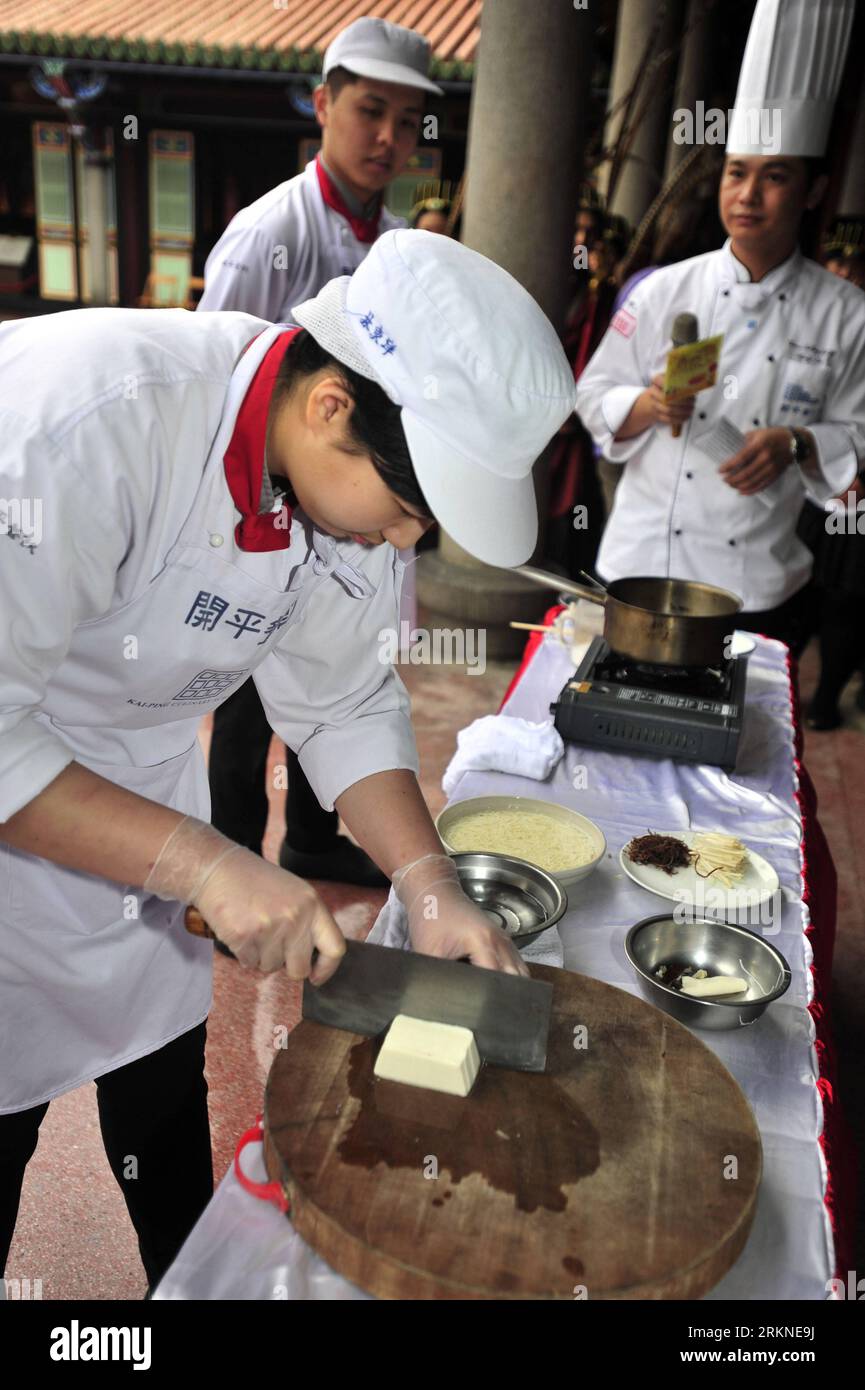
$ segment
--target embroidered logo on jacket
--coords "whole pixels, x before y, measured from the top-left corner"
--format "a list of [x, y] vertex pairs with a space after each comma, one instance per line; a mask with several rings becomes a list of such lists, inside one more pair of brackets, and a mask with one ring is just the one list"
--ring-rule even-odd
[[173, 701], [209, 702], [213, 700], [217, 700], [241, 678], [248, 674], [248, 669], [233, 671], [223, 671], [207, 670], [200, 672], [179, 692], [173, 697]]
[[625, 309], [620, 309], [613, 318], [611, 322], [611, 327], [616, 331], [627, 338], [631, 337], [635, 331], [637, 326], [637, 321], [635, 316]]
[[361, 327], [365, 330], [371, 341], [377, 344], [384, 355], [392, 354], [396, 349], [396, 344], [386, 333], [382, 325], [376, 323], [374, 311], [370, 310], [360, 318]]
[[787, 385], [784, 392], [784, 399], [790, 401], [795, 401], [807, 406], [819, 404], [819, 397], [814, 396], [804, 387], [800, 383], [794, 382]]
[[293, 613], [297, 600], [293, 601], [285, 612], [262, 628], [261, 624], [266, 621], [266, 615], [250, 609], [233, 605], [219, 595], [200, 590], [183, 623], [207, 633], [212, 632], [229, 609], [235, 607], [232, 616], [225, 619], [226, 626], [234, 628], [233, 638], [237, 639], [249, 632], [262, 634], [260, 640], [256, 645], [262, 645], [275, 633], [279, 633]]
[[145, 702], [129, 698], [125, 702], [141, 709], [157, 709], [168, 708], [179, 702], [218, 704], [231, 688], [248, 675], [251, 668], [244, 668], [239, 670], [229, 671], [207, 670], [200, 672], [179, 692], [171, 700]]
[[832, 348], [827, 349], [814, 345], [801, 344], [789, 338], [788, 343], [788, 354], [792, 360], [809, 365], [821, 367], [827, 367], [832, 365], [832, 360], [835, 355], [836, 349]]

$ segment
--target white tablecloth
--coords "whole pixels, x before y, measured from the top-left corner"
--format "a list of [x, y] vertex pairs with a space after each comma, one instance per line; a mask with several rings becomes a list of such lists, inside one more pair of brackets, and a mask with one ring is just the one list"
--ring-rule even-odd
[[[746, 717], [735, 774], [567, 745], [564, 759], [546, 784], [489, 772], [463, 775], [453, 800], [495, 792], [545, 797], [586, 813], [603, 828], [609, 855], [580, 888], [560, 926], [565, 967], [638, 994], [624, 951], [625, 934], [634, 921], [664, 910], [664, 902], [631, 882], [618, 866], [618, 852], [632, 836], [653, 829], [715, 828], [735, 833], [768, 859], [780, 876], [784, 900], [779, 928], [773, 924], [771, 939], [790, 963], [793, 978], [789, 991], [752, 1027], [729, 1033], [699, 1033], [737, 1079], [756, 1114], [764, 1148], [764, 1173], [753, 1230], [740, 1260], [706, 1299], [824, 1299], [835, 1266], [832, 1233], [823, 1199], [826, 1171], [818, 1141], [822, 1124], [813, 1024], [807, 1008], [811, 995], [810, 948], [804, 932], [809, 920], [802, 902], [801, 819], [797, 805], [789, 686], [781, 644], [759, 639], [749, 666]], [[276, 1208], [245, 1193], [230, 1169], [158, 1290], [156, 1298], [235, 1299], [351, 1299], [368, 1297], [319, 1260]], [[540, 720], [574, 668], [565, 649], [545, 638], [506, 706], [508, 714]], [[248, 1148], [245, 1168], [251, 1177], [265, 1180], [259, 1145]]]

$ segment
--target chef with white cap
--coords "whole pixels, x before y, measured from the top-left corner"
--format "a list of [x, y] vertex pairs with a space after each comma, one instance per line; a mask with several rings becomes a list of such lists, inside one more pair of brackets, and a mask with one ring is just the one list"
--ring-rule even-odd
[[[383, 657], [380, 636], [397, 625], [401, 546], [413, 544], [435, 515], [472, 555], [505, 567], [527, 560], [537, 538], [532, 463], [574, 407], [574, 383], [557, 335], [530, 295], [498, 266], [455, 242], [424, 232], [400, 230], [382, 236], [353, 278], [340, 277], [294, 313], [302, 328], [275, 327], [248, 315], [92, 308], [0, 326], [0, 489], [7, 515], [0, 544], [0, 1045], [0, 1268], [11, 1238], [23, 1173], [50, 1099], [96, 1079], [105, 1147], [135, 1224], [149, 1280], [158, 1280], [209, 1197], [212, 1182], [203, 1063], [204, 1024], [211, 1002], [212, 946], [184, 930], [184, 905], [193, 904], [244, 964], [322, 983], [337, 968], [345, 943], [330, 913], [309, 884], [228, 840], [208, 823], [208, 779], [196, 736], [200, 718], [252, 673], [274, 730], [295, 750], [323, 805], [333, 807], [397, 888], [415, 950], [521, 974], [526, 970], [505, 935], [463, 894], [420, 794], [407, 691]], [[183, 1154], [182, 1181], [168, 1169]]]
[[[292, 322], [292, 307], [315, 295], [332, 278], [354, 272], [382, 233], [406, 224], [383, 205], [383, 189], [403, 171], [415, 150], [428, 96], [443, 94], [427, 75], [432, 56], [430, 43], [419, 33], [380, 18], [364, 16], [345, 26], [328, 45], [323, 58], [322, 81], [313, 94], [316, 118], [322, 129], [322, 149], [300, 174], [279, 184], [236, 214], [208, 257], [199, 311], [241, 310], [273, 322]], [[260, 852], [268, 815], [266, 768], [272, 732], [252, 681], [246, 681], [221, 705], [214, 718], [209, 764], [213, 822], [229, 836]], [[285, 836], [278, 852], [281, 865], [300, 876], [378, 886], [386, 881], [367, 855], [338, 831], [338, 817], [321, 809], [293, 751], [285, 751], [289, 787], [285, 805]], [[401, 615], [413, 626], [416, 621], [413, 568], [406, 569]]]
[[[805, 493], [822, 503], [846, 489], [865, 460], [865, 296], [803, 256], [797, 245], [802, 215], [819, 202], [827, 183], [816, 162], [824, 152], [852, 26], [853, 0], [758, 0], [743, 62], [719, 194], [720, 216], [729, 235], [723, 249], [658, 270], [641, 282], [620, 310], [578, 384], [578, 412], [607, 457], [626, 466], [599, 553], [597, 569], [603, 580], [635, 575], [672, 576], [715, 584], [741, 595], [745, 609], [739, 625], [784, 639], [796, 650], [806, 636], [806, 595], [813, 557], [795, 534]], [[674, 320], [682, 312], [697, 316], [700, 338], [723, 334], [717, 385], [676, 406], [665, 402], [661, 381]], [[727, 458], [723, 451], [724, 432], [732, 424], [745, 439]]]
[[442, 96], [442, 89], [427, 77], [432, 48], [421, 34], [379, 18], [361, 17], [341, 31], [325, 51], [321, 84], [313, 93], [317, 120], [322, 128], [323, 150], [300, 174], [282, 182], [236, 214], [206, 259], [204, 292], [197, 308], [204, 310], [240, 309], [272, 322], [290, 322], [292, 307], [316, 292], [335, 275], [353, 273], [380, 233], [406, 225], [383, 205], [383, 194], [388, 184], [402, 171], [416, 147], [426, 103], [431, 95]]

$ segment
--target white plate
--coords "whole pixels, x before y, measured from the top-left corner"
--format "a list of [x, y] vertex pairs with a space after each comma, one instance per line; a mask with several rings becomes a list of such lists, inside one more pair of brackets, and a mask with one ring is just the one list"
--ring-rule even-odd
[[[780, 886], [779, 876], [766, 859], [751, 850], [747, 850], [747, 864], [742, 878], [735, 886], [728, 888], [710, 878], [700, 878], [692, 864], [669, 875], [659, 868], [632, 863], [624, 846], [620, 852], [619, 861], [624, 872], [638, 885], [659, 896], [701, 910], [732, 912], [757, 907], [770, 899]], [[656, 833], [674, 836], [691, 848], [701, 831], [689, 830], [652, 830]]]

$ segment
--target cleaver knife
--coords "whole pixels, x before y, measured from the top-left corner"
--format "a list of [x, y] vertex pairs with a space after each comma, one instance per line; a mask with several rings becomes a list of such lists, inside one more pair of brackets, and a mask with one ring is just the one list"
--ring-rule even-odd
[[486, 1063], [512, 1069], [541, 1072], [545, 1068], [553, 989], [551, 984], [450, 960], [444, 960], [400, 949], [347, 940], [346, 952], [334, 975], [320, 987], [304, 981], [302, 1017], [333, 1027], [372, 1037], [385, 1031], [397, 1015], [462, 1026], [472, 1030], [480, 1056]]
[[[347, 940], [345, 953], [334, 975], [320, 987], [304, 981], [302, 1008], [303, 1018], [368, 1037], [383, 1033], [398, 1014], [471, 1029], [480, 1055], [486, 1063], [516, 1070], [544, 1072], [554, 987], [548, 983], [389, 947]], [[186, 907], [185, 928], [196, 936], [214, 936], [196, 908]]]

